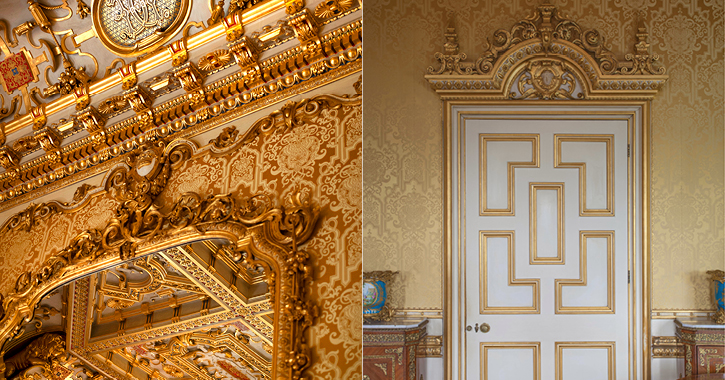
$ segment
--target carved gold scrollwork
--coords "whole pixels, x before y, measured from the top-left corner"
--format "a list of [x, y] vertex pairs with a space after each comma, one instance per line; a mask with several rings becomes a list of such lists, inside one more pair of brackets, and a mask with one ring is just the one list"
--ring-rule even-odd
[[[436, 65], [429, 67], [427, 78], [435, 90], [441, 93], [468, 91], [491, 94], [498, 98], [579, 99], [612, 98], [612, 94], [620, 93], [623, 98], [652, 97], [667, 80], [664, 67], [655, 67], [659, 57], [649, 52], [648, 34], [641, 18], [637, 34], [638, 42], [634, 45], [635, 54], [627, 54], [621, 62], [606, 47], [603, 36], [597, 30], [584, 28], [563, 14], [546, 0], [532, 15], [516, 23], [509, 29], [500, 29], [493, 34], [493, 41], [487, 40], [484, 46], [485, 51], [476, 61], [466, 61], [466, 54], [459, 52], [457, 36], [451, 17], [445, 35], [444, 52], [435, 53]], [[524, 88], [517, 95], [507, 91], [514, 85]], [[520, 70], [528, 65], [527, 74], [520, 76]], [[574, 93], [575, 81], [580, 92]], [[453, 78], [446, 76], [459, 75]]]
[[20, 157], [18, 153], [12, 148], [8, 146], [2, 146], [0, 149], [0, 164], [6, 169], [5, 176], [7, 184], [16, 184], [19, 182], [20, 172], [19, 166], [20, 162]]
[[220, 149], [226, 148], [232, 145], [235, 141], [239, 133], [239, 131], [233, 126], [229, 127], [225, 127], [221, 133], [214, 139], [210, 140], [209, 143], [212, 143], [215, 148]]
[[[65, 248], [45, 256], [42, 264], [18, 277], [14, 289], [2, 302], [5, 314], [0, 321], [0, 344], [17, 335], [44, 294], [60, 286], [79, 279], [90, 273], [118, 266], [128, 259], [136, 257], [135, 263], [150, 253], [205, 239], [226, 239], [218, 256], [238, 263], [240, 268], [264, 268], [269, 293], [274, 305], [274, 343], [270, 349], [274, 364], [271, 378], [301, 379], [311, 364], [311, 352], [303, 336], [318, 314], [318, 306], [309, 299], [313, 270], [311, 252], [305, 251], [304, 244], [314, 236], [320, 213], [319, 207], [299, 193], [293, 193], [278, 204], [276, 199], [266, 194], [233, 195], [229, 194], [202, 195], [186, 192], [169, 202], [162, 194], [174, 170], [189, 159], [197, 147], [193, 143], [181, 140], [169, 143], [155, 139], [123, 156], [126, 161], [108, 171], [102, 186], [89, 195], [90, 186], [80, 186], [72, 204], [90, 204], [89, 197], [101, 196], [114, 200], [117, 204], [112, 216], [102, 227], [89, 229], [75, 236]], [[233, 129], [224, 130], [210, 150], [232, 147], [274, 133], [283, 133], [304, 124], [325, 110], [335, 110], [350, 102], [360, 102], [360, 97], [349, 98], [321, 95], [297, 102], [290, 102], [253, 125], [242, 137]], [[38, 228], [38, 221], [69, 210], [72, 205], [52, 202], [32, 207], [16, 216], [2, 228], [0, 234], [11, 228]], [[103, 132], [103, 117], [89, 105], [78, 118], [78, 122], [93, 127], [88, 131]], [[183, 256], [169, 253], [166, 257], [171, 261]], [[111, 302], [112, 306], [122, 308], [123, 304]]]
[[352, 0], [327, 0], [315, 6], [315, 16], [321, 18], [326, 18], [336, 16], [348, 10], [352, 6], [353, 2]]
[[34, 135], [35, 140], [39, 143], [41, 147], [46, 153], [52, 167], [56, 168], [62, 165], [62, 154], [60, 148], [61, 143], [63, 139], [61, 134], [53, 128], [46, 127], [44, 129], [37, 131]]
[[[108, 260], [109, 255], [121, 253], [113, 263], [133, 256], [134, 250], [139, 244], [165, 237], [170, 238], [182, 231], [195, 230], [200, 236], [216, 231], [233, 231], [232, 226], [245, 227], [249, 234], [242, 232], [236, 233], [241, 243], [235, 254], [236, 261], [256, 262], [277, 262], [276, 266], [264, 265], [268, 269], [280, 268], [274, 271], [267, 271], [269, 289], [280, 316], [275, 326], [277, 338], [274, 346], [277, 378], [301, 379], [303, 371], [310, 365], [310, 354], [303, 335], [318, 313], [317, 305], [306, 299], [313, 268], [309, 264], [310, 254], [298, 247], [312, 236], [319, 214], [320, 208], [303, 199], [300, 194], [291, 195], [282, 207], [274, 207], [269, 197], [262, 194], [243, 199], [227, 195], [210, 196], [205, 198], [193, 193], [185, 193], [167, 212], [163, 212], [152, 203], [153, 195], [161, 191], [168, 175], [169, 166], [185, 154], [174, 155], [174, 149], [184, 149], [180, 144], [162, 152], [163, 142], [150, 146], [130, 160], [131, 166], [112, 175], [108, 190], [121, 202], [113, 219], [102, 229], [90, 229], [76, 236], [67, 247], [46, 260], [40, 269], [20, 275], [15, 290], [4, 304], [8, 306], [8, 312], [2, 321], [0, 335], [6, 339], [19, 326], [41, 294], [69, 279], [76, 278], [94, 263]], [[22, 226], [32, 225], [32, 219], [44, 205], [26, 211]], [[266, 253], [259, 249], [271, 243], [275, 248]], [[149, 165], [153, 167], [143, 176], [137, 171]], [[113, 303], [112, 307], [124, 307]], [[257, 241], [250, 241], [249, 236]]]
[[13, 377], [32, 365], [41, 365], [50, 373], [51, 362], [61, 355], [65, 354], [65, 342], [62, 336], [57, 334], [47, 333], [32, 341], [24, 349], [5, 361], [5, 369], [2, 377]]
[[37, 220], [48, 216], [58, 211], [58, 207], [56, 205], [48, 204], [38, 204], [38, 205], [31, 203], [26, 209], [15, 215], [8, 220], [5, 225], [4, 230], [21, 230], [28, 231], [35, 226]]
[[82, 20], [90, 14], [90, 8], [82, 1], [84, 0], [78, 0], [77, 14]]
[[89, 132], [95, 149], [99, 149], [107, 146], [107, 136], [105, 128], [105, 124], [106, 120], [94, 107], [90, 106], [79, 113], [76, 117], [81, 126]]
[[142, 87], [138, 85], [124, 92], [124, 98], [136, 113], [138, 122], [141, 126], [141, 129], [145, 131], [151, 126], [153, 126], [153, 111], [152, 107], [153, 97]]
[[196, 67], [193, 63], [189, 62], [180, 67], [174, 72], [174, 76], [179, 80], [184, 90], [188, 93], [189, 105], [190, 111], [195, 111], [206, 105], [204, 86], [204, 76]]
[[57, 94], [66, 95], [72, 93], [77, 89], [83, 88], [90, 82], [91, 78], [85, 71], [84, 67], [75, 68], [68, 60], [64, 60], [64, 71], [60, 74], [58, 82], [43, 90], [43, 97], [46, 97]]
[[580, 91], [575, 97], [576, 84], [575, 75], [565, 62], [557, 60], [542, 58], [544, 59], [534, 59], [529, 62], [525, 71], [519, 78], [517, 82], [518, 94], [511, 92], [510, 97], [516, 99], [522, 99], [535, 98], [547, 100], [552, 99], [574, 99], [584, 97]]
[[635, 45], [635, 54], [630, 53], [625, 55], [625, 60], [630, 61], [624, 64], [630, 63], [631, 67], [623, 66], [620, 71], [622, 74], [635, 75], [647, 74], [658, 75], [663, 75], [665, 72], [665, 68], [661, 66], [657, 68], [653, 66], [659, 59], [659, 55], [655, 53], [650, 54], [650, 45], [648, 41], [648, 34], [644, 20], [640, 18], [636, 34], [638, 42]]
[[99, 105], [98, 110], [101, 114], [106, 115], [113, 114], [119, 112], [129, 106], [128, 101], [124, 97], [120, 96], [115, 96], [102, 101]]
[[458, 37], [453, 22], [453, 15], [450, 13], [445, 35], [446, 40], [444, 47], [444, 53], [437, 52], [434, 57], [440, 62], [440, 67], [436, 69], [432, 65], [427, 69], [428, 74], [437, 75], [445, 73], [448, 74], [470, 74], [474, 72], [475, 68], [473, 62], [464, 62], [467, 57], [465, 53], [459, 53], [459, 48]]
[[307, 9], [303, 9], [303, 10], [289, 19], [289, 24], [293, 29], [297, 38], [300, 42], [304, 50], [308, 53], [310, 58], [314, 59], [321, 51], [320, 41], [318, 35], [319, 31], [319, 27], [314, 17]]

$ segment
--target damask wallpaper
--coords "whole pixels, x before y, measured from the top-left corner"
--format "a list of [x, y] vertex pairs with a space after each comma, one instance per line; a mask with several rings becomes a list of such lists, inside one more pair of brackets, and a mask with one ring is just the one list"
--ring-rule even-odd
[[[364, 220], [365, 270], [400, 270], [404, 289], [402, 304], [405, 309], [440, 309], [442, 289], [442, 103], [423, 77], [436, 52], [443, 50], [444, 34], [449, 11], [453, 11], [462, 52], [474, 57], [482, 54], [485, 41], [498, 29], [507, 28], [529, 15], [540, 2], [535, 0], [445, 1], [369, 0], [364, 11], [366, 27], [364, 173]], [[633, 51], [638, 14], [643, 14], [648, 25], [652, 48], [668, 70], [669, 80], [652, 103], [652, 130], [651, 247], [653, 282], [652, 309], [712, 310], [706, 270], [725, 267], [725, 210], [723, 183], [725, 169], [723, 79], [724, 14], [722, 0], [586, 0], [580, 1], [560, 0], [553, 3], [582, 26], [598, 29], [606, 39], [611, 50], [620, 58]]]
[[[198, 148], [190, 159], [172, 171], [164, 190], [154, 201], [161, 209], [168, 208], [186, 192], [195, 192], [202, 196], [228, 194], [244, 198], [261, 193], [270, 197], [273, 204], [283, 204], [289, 195], [300, 192], [321, 208], [315, 234], [301, 248], [311, 253], [312, 280], [308, 298], [317, 306], [318, 314], [307, 331], [306, 344], [312, 348], [311, 366], [305, 373], [307, 377], [318, 379], [357, 379], [361, 378], [362, 324], [361, 290], [362, 272], [362, 160], [362, 102], [359, 95], [341, 97], [321, 95], [308, 102], [289, 102], [282, 107], [285, 112], [276, 112], [259, 120], [252, 128], [259, 127], [257, 134], [247, 135], [227, 125], [222, 136]], [[17, 278], [22, 272], [39, 267], [50, 256], [68, 245], [79, 232], [92, 228], [102, 228], [115, 214], [118, 202], [102, 189], [92, 189], [78, 205], [55, 203], [44, 213], [45, 204], [30, 207], [40, 207], [40, 211], [29, 213], [33, 218], [13, 219], [3, 225], [0, 235], [0, 266], [4, 269], [0, 281], [0, 295], [6, 295], [14, 290]], [[307, 114], [303, 120], [297, 113]]]

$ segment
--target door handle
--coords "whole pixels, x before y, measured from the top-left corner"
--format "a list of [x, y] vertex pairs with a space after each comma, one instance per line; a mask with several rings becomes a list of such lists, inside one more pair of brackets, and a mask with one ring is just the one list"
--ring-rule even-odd
[[466, 328], [467, 331], [475, 330], [475, 332], [488, 333], [490, 330], [490, 325], [486, 323], [480, 324], [480, 328], [478, 323], [477, 322], [473, 328], [469, 325]]

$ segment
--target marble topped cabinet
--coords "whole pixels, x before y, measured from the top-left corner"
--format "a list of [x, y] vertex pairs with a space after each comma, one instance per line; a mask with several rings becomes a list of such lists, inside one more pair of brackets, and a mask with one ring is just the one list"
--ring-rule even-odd
[[715, 373], [725, 373], [725, 325], [715, 324], [712, 321], [702, 320], [675, 319], [676, 329], [676, 336], [680, 339], [684, 346], [685, 354], [680, 371], [684, 372], [685, 376]]
[[418, 322], [402, 322], [394, 320], [390, 322], [379, 322], [375, 324], [363, 325], [363, 380], [417, 380], [417, 347], [427, 335], [426, 327], [428, 323], [428, 319]]

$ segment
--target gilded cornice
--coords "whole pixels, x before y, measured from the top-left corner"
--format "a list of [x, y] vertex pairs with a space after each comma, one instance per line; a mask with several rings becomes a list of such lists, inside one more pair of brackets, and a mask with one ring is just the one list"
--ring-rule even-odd
[[437, 65], [429, 67], [426, 77], [433, 89], [445, 99], [475, 98], [480, 99], [651, 99], [662, 87], [666, 81], [665, 68], [658, 65], [659, 55], [651, 53], [645, 23], [640, 17], [634, 53], [626, 54], [622, 61], [606, 48], [604, 38], [597, 30], [584, 28], [558, 11], [556, 7], [545, 2], [530, 16], [516, 23], [510, 30], [502, 29], [494, 33], [493, 43], [485, 42], [485, 52], [475, 61], [467, 61], [467, 54], [459, 52], [458, 38], [451, 18], [445, 36], [444, 52], [435, 53]]
[[[227, 32], [261, 17], [259, 6], [249, 11], [230, 14], [221, 22], [126, 65], [117, 71], [70, 94], [36, 108], [30, 114], [4, 125], [5, 135], [16, 138], [14, 144], [2, 148], [2, 162], [6, 171], [0, 175], [0, 209], [4, 210], [57, 188], [80, 180], [110, 167], [104, 164], [115, 159], [147, 141], [159, 138], [188, 136], [288, 97], [361, 70], [362, 42], [362, 21], [359, 19], [317, 36], [319, 30], [309, 26], [321, 23], [304, 7], [288, 19], [306, 26], [298, 45], [268, 58], [260, 59], [261, 52], [273, 45], [259, 45], [260, 41], [270, 41], [282, 33], [282, 27], [252, 37]], [[16, 137], [18, 131], [27, 129], [31, 124], [36, 131], [54, 135], [55, 144], [48, 144], [49, 139], [32, 140], [40, 136]], [[206, 53], [195, 62], [189, 61], [189, 56], [219, 45], [215, 40], [223, 40], [227, 47]], [[285, 8], [283, 1], [262, 3], [265, 14]], [[166, 73], [145, 80], [140, 77], [167, 64], [172, 67]], [[360, 10], [359, 5], [337, 13], [325, 22], [346, 17]], [[210, 75], [235, 66], [239, 67], [222, 78], [211, 81], [205, 79]], [[46, 149], [44, 155], [23, 163], [22, 157], [42, 147]], [[107, 122], [131, 110], [137, 115], [119, 122]], [[179, 94], [161, 104], [153, 102], [160, 96], [169, 93]], [[56, 119], [60, 112], [72, 112], [71, 119]], [[18, 152], [18, 141], [27, 141], [31, 144]], [[90, 134], [79, 139], [71, 137], [84, 130]], [[121, 96], [117, 95], [120, 86], [124, 90]]]

